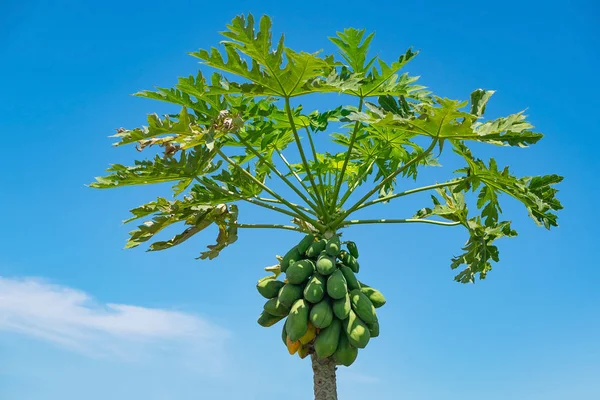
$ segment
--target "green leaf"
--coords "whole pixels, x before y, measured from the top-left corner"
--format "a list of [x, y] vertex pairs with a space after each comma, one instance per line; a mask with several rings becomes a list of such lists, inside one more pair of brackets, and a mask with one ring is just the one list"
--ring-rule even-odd
[[[324, 77], [328, 75], [335, 64], [331, 58], [321, 58], [315, 53], [296, 52], [284, 46], [284, 39], [282, 35], [275, 50], [272, 49], [271, 19], [265, 15], [260, 20], [259, 31], [255, 32], [253, 15], [249, 14], [247, 18], [242, 15], [236, 17], [228, 27], [228, 31], [221, 33], [232, 41], [222, 41], [227, 57], [227, 62], [218, 50], [214, 48], [209, 52], [203, 49], [190, 54], [204, 61], [207, 65], [225, 72], [232, 73], [248, 80], [255, 85], [246, 85], [247, 89], [244, 94], [256, 96], [272, 95], [286, 97], [291, 97], [309, 93], [317, 89], [324, 91], [322, 82], [316, 86], [315, 81], [322, 81]], [[248, 56], [252, 62], [250, 67], [247, 61], [241, 56]]]
[[558, 190], [551, 186], [561, 182], [563, 178], [557, 175], [518, 178], [510, 174], [508, 167], [499, 170], [495, 160], [491, 159], [488, 166], [482, 160], [474, 158], [470, 150], [461, 142], [454, 143], [456, 153], [460, 155], [467, 161], [468, 169], [459, 170], [462, 172], [468, 172], [473, 182], [473, 190], [476, 190], [479, 184], [484, 185], [479, 195], [478, 206], [484, 208], [487, 226], [495, 224], [501, 211], [497, 197], [497, 193], [506, 193], [524, 204], [528, 211], [530, 216], [538, 225], [542, 225], [548, 229], [553, 226], [557, 226], [557, 216], [554, 212], [564, 208], [555, 196]]
[[369, 34], [366, 38], [364, 37], [365, 29], [360, 30], [352, 28], [348, 28], [340, 32], [336, 32], [337, 37], [330, 37], [329, 40], [333, 42], [340, 50], [342, 57], [355, 73], [366, 73], [377, 57], [373, 57], [370, 61], [366, 61], [370, 43], [374, 37], [374, 33]]
[[89, 186], [101, 189], [124, 186], [153, 184], [178, 181], [173, 188], [176, 196], [184, 191], [196, 177], [211, 173], [220, 168], [221, 162], [213, 163], [214, 153], [202, 147], [197, 147], [189, 151], [180, 150], [179, 160], [173, 156], [162, 157], [158, 155], [152, 160], [135, 161], [135, 166], [124, 166], [120, 164], [114, 164], [106, 170], [111, 174], [104, 177], [97, 177], [95, 182]]
[[491, 97], [495, 92], [494, 90], [478, 89], [471, 93], [471, 114], [478, 116], [476, 117], [481, 117], [485, 112], [486, 105]]

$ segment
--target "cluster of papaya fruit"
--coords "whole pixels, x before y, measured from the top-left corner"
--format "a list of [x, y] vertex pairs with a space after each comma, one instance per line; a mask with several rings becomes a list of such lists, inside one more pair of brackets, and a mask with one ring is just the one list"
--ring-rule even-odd
[[[321, 359], [333, 357], [338, 365], [350, 366], [355, 360], [359, 349], [365, 348], [370, 339], [379, 335], [379, 323], [375, 309], [384, 305], [386, 301], [381, 292], [359, 281], [355, 274], [359, 273], [358, 250], [355, 242], [344, 242], [348, 250], [342, 250], [339, 235], [334, 235], [327, 239], [308, 234], [281, 258], [279, 266], [269, 269], [275, 274], [258, 280], [257, 288], [260, 294], [268, 299], [257, 322], [264, 327], [270, 327], [287, 317], [283, 325], [282, 339], [291, 355], [298, 353], [301, 359], [314, 352]], [[286, 278], [282, 281], [277, 278], [284, 274]]]

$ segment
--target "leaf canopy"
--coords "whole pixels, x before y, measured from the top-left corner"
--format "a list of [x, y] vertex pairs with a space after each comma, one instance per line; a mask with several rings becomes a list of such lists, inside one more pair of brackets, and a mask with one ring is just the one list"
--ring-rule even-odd
[[[363, 29], [347, 28], [329, 38], [338, 55], [323, 55], [323, 51], [303, 52], [286, 47], [283, 34], [274, 43], [271, 19], [262, 15], [257, 25], [252, 14], [236, 16], [224, 32], [220, 48], [201, 49], [190, 54], [215, 71], [210, 75], [202, 72], [179, 78], [173, 87], [135, 93], [139, 96], [181, 106], [177, 115], [148, 115], [147, 126], [117, 130], [115, 146], [133, 145], [148, 158], [134, 161], [132, 166], [114, 164], [90, 186], [100, 188], [171, 183], [173, 200], [161, 197], [131, 210], [132, 217], [127, 221], [146, 220], [130, 233], [127, 249], [150, 241], [150, 252], [175, 247], [212, 225], [218, 230], [216, 241], [198, 258], [211, 259], [237, 240], [238, 229], [271, 227], [323, 234], [357, 223], [390, 222], [386, 220], [348, 220], [358, 210], [419, 192], [437, 190], [431, 198], [434, 205], [420, 209], [412, 218], [392, 222], [419, 222], [448, 226], [461, 225], [469, 236], [461, 254], [451, 258], [451, 269], [460, 269], [455, 279], [464, 283], [485, 277], [499, 257], [496, 239], [517, 236], [509, 221], [502, 221], [501, 199], [505, 194], [522, 203], [535, 223], [549, 229], [557, 226], [557, 211], [563, 208], [556, 196], [561, 177], [556, 174], [518, 177], [507, 166], [499, 166], [493, 158], [485, 162], [473, 155], [470, 143], [526, 148], [538, 142], [543, 136], [535, 131], [522, 111], [489, 121], [484, 118], [494, 90], [474, 89], [469, 101], [449, 99], [432, 94], [403, 69], [419, 52], [408, 49], [390, 63], [369, 52], [374, 36]], [[397, 192], [407, 179], [420, 181], [422, 168], [440, 167], [449, 148], [465, 162], [450, 180]], [[294, 225], [238, 223], [238, 203], [245, 202], [286, 216]], [[340, 93], [329, 109], [305, 112], [298, 97]], [[166, 227], [178, 225], [184, 229], [170, 238], [157, 238]], [[290, 191], [273, 190], [275, 181]], [[355, 193], [360, 186], [365, 194], [357, 201]], [[470, 207], [467, 194], [475, 192], [475, 200]], [[319, 148], [326, 139], [331, 141], [325, 149]]]

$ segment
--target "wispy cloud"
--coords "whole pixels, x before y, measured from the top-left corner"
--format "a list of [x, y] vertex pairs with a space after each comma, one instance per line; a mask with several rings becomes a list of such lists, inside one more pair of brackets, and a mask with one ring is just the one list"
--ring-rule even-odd
[[[217, 363], [223, 358], [222, 352], [229, 333], [224, 329], [207, 320], [191, 314], [166, 309], [150, 308], [124, 304], [99, 303], [86, 293], [75, 289], [50, 283], [38, 278], [0, 278], [0, 330], [25, 335], [50, 342], [65, 348], [96, 357], [118, 357], [124, 359], [138, 360], [158, 351], [163, 351], [167, 354], [172, 354], [173, 349], [190, 355], [201, 356], [202, 360]], [[218, 365], [212, 365], [211, 369], [218, 369]]]
[[347, 370], [341, 369], [341, 374], [339, 371], [340, 378], [346, 381], [350, 382], [354, 382], [368, 384], [381, 382], [381, 379], [378, 377], [357, 373]]

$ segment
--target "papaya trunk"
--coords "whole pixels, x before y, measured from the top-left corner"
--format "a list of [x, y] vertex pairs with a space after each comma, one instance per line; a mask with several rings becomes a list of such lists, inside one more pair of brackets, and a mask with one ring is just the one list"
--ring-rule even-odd
[[314, 392], [315, 400], [337, 400], [336, 375], [336, 363], [330, 358], [319, 360], [315, 354], [311, 354], [314, 379]]

